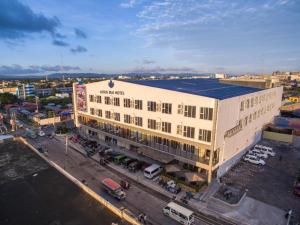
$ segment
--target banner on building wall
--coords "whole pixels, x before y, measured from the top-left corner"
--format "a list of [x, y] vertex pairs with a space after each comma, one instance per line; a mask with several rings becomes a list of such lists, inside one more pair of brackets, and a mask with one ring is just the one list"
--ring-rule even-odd
[[79, 84], [77, 84], [76, 87], [76, 96], [77, 106], [77, 110], [80, 111], [87, 112], [87, 102], [86, 89], [85, 85]]

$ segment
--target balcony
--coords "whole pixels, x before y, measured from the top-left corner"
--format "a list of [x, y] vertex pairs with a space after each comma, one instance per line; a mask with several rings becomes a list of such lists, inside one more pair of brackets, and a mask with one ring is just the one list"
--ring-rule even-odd
[[90, 120], [86, 122], [79, 119], [79, 124], [86, 126], [91, 129], [95, 132], [102, 132], [111, 136], [119, 139], [123, 139], [141, 147], [146, 147], [156, 151], [162, 152], [176, 157], [185, 159], [185, 161], [192, 161], [192, 163], [198, 162], [207, 165], [209, 164], [209, 159], [201, 157], [197, 155], [183, 150], [182, 148], [182, 144], [178, 143], [177, 148], [171, 147], [170, 144], [170, 140], [168, 141], [169, 145], [164, 144], [155, 142], [155, 137], [148, 134], [144, 134], [140, 132], [114, 125], [108, 124], [103, 124], [105, 123], [100, 124], [94, 120]]

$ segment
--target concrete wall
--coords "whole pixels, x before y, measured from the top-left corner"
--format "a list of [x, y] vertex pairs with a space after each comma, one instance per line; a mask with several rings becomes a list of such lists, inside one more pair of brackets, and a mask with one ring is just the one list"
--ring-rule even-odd
[[[223, 100], [219, 102], [217, 125], [217, 131], [215, 149], [220, 149], [220, 159], [219, 164], [218, 174], [220, 176], [230, 169], [245, 151], [250, 148], [260, 140], [264, 125], [271, 122], [275, 116], [279, 114], [279, 108], [281, 104], [282, 87], [278, 87], [276, 88], [268, 89], [253, 93]], [[262, 96], [269, 96], [264, 101], [258, 102], [252, 106], [241, 111], [240, 108], [241, 102], [250, 99], [250, 106], [252, 97], [255, 103], [255, 98]], [[227, 131], [239, 125], [241, 123], [242, 129], [231, 137], [224, 137]], [[258, 111], [264, 111], [258, 118]], [[248, 116], [248, 121], [246, 126], [245, 119]], [[253, 120], [253, 115], [256, 111], [256, 116]], [[250, 114], [252, 118], [250, 123], [249, 120]]]
[[265, 131], [263, 133], [263, 138], [266, 139], [278, 141], [289, 143], [292, 143], [293, 141], [293, 135], [289, 134], [284, 134], [275, 132]]

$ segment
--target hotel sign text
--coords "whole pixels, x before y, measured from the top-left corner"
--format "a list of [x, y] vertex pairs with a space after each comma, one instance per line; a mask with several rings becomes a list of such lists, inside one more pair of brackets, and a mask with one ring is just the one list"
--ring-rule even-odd
[[112, 91], [104, 90], [100, 90], [100, 94], [110, 94], [121, 95], [125, 95], [124, 91]]

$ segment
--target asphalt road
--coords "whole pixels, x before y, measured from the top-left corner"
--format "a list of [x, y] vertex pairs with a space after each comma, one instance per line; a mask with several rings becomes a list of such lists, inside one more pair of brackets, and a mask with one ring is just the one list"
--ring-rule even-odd
[[[63, 168], [79, 180], [86, 180], [88, 186], [94, 190], [94, 191], [119, 208], [123, 207], [130, 211], [133, 215], [138, 216], [141, 212], [147, 215], [149, 222], [148, 224], [159, 225], [174, 225], [178, 223], [170, 218], [163, 215], [162, 209], [169, 201], [166, 196], [159, 195], [153, 191], [138, 184], [132, 183], [130, 189], [126, 191], [127, 196], [125, 200], [120, 202], [108, 194], [102, 187], [101, 180], [107, 177], [109, 177], [119, 182], [123, 179], [122, 174], [112, 171], [107, 168], [101, 166], [91, 159], [84, 156], [72, 148], [68, 148], [67, 155], [65, 151], [65, 145], [61, 141], [54, 138], [50, 139], [47, 137], [38, 137], [36, 140], [30, 139], [28, 140], [35, 146], [42, 146], [44, 150], [48, 150], [48, 158]], [[227, 224], [215, 219], [198, 213], [195, 217], [195, 225], [212, 225]]]

